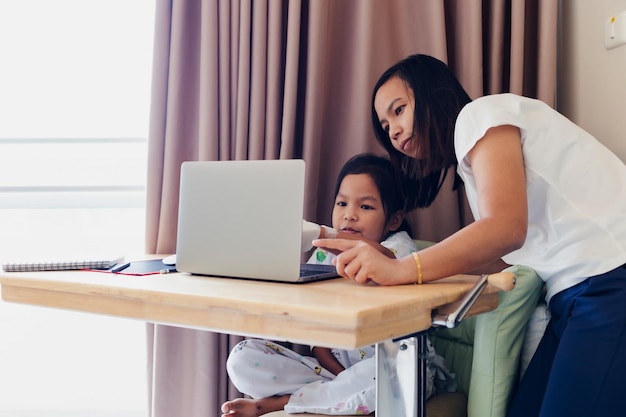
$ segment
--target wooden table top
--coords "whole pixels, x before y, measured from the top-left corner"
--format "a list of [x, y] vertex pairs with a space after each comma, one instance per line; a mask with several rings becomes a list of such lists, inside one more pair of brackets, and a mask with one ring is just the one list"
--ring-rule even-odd
[[[53, 271], [47, 272], [0, 273], [2, 299], [6, 301], [137, 319], [149, 322], [307, 344], [350, 349], [417, 332], [431, 327], [431, 311], [460, 299], [478, 277], [469, 275], [457, 275], [434, 283], [387, 287], [369, 285], [363, 286], [342, 278], [306, 284], [292, 284], [201, 276], [179, 273], [139, 276], [128, 276], [88, 271]], [[488, 286], [476, 313], [493, 309], [497, 306], [497, 289]]]

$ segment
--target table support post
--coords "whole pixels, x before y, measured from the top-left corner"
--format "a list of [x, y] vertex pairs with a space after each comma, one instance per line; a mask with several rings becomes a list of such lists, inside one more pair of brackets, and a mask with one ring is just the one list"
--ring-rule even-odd
[[425, 405], [426, 359], [426, 331], [395, 342], [390, 340], [378, 343], [376, 347], [376, 368], [377, 372], [376, 379], [377, 383], [376, 394], [376, 415], [387, 416], [426, 417]]

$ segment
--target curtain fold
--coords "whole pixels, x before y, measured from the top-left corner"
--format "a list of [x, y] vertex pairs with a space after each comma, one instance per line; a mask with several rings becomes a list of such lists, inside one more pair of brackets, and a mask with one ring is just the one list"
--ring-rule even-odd
[[[146, 252], [166, 254], [175, 253], [180, 165], [185, 160], [276, 159], [303, 158], [307, 164], [304, 218], [324, 224], [330, 224], [334, 186], [338, 171], [348, 157], [361, 152], [384, 153], [373, 137], [370, 118], [371, 89], [379, 75], [389, 66], [410, 53], [428, 53], [448, 63], [472, 97], [507, 91], [538, 98], [554, 106], [556, 51], [557, 0], [456, 0], [434, 1], [392, 0], [157, 0], [148, 158]], [[239, 337], [160, 325], [148, 325], [150, 416], [218, 416], [221, 403], [239, 394], [228, 384], [224, 361]], [[462, 190], [454, 191], [450, 180], [432, 207], [409, 214], [415, 238], [440, 241], [472, 220]]]

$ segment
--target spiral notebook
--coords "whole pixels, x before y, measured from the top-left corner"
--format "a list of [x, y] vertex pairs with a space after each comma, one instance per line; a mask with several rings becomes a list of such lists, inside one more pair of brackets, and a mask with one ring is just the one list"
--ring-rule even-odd
[[30, 260], [4, 263], [1, 268], [6, 272], [22, 272], [45, 271], [68, 270], [93, 269], [100, 269], [105, 270], [110, 268], [123, 260], [123, 256], [115, 257], [83, 257], [75, 259], [69, 258], [60, 258], [46, 260], [42, 259], [36, 260]]

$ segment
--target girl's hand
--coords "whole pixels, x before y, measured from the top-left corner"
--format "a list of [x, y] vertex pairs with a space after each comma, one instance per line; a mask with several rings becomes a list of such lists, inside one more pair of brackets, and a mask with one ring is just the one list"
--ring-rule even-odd
[[374, 282], [380, 285], [397, 285], [415, 282], [416, 274], [416, 267], [411, 258], [409, 263], [404, 260], [392, 259], [384, 255], [376, 248], [364, 241], [341, 239], [317, 239], [312, 244], [333, 253], [338, 254], [334, 261], [338, 274], [361, 284], [366, 284], [370, 282]]

